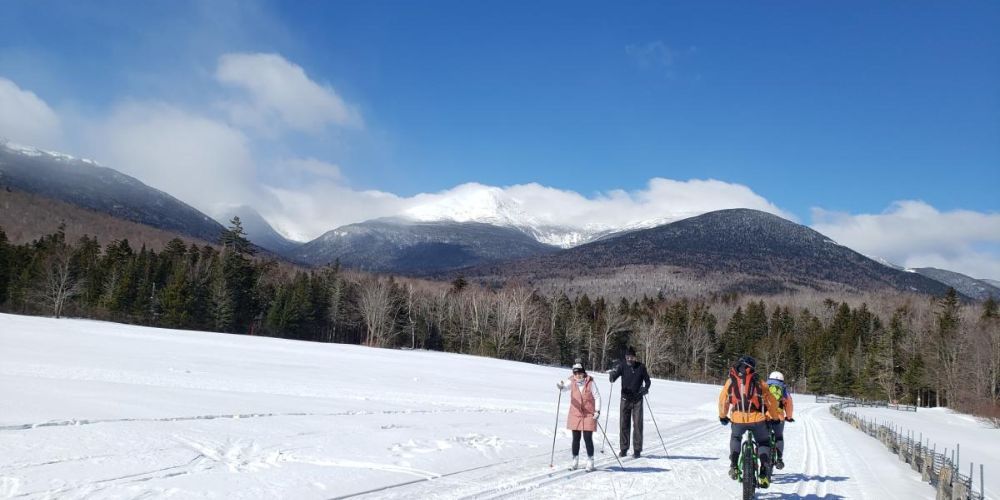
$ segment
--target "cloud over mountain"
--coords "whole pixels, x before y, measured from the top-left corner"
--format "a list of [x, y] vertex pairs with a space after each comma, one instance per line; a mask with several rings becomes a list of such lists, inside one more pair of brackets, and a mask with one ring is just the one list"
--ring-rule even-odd
[[813, 210], [813, 228], [843, 244], [865, 254], [878, 256], [908, 267], [935, 267], [959, 272], [977, 278], [995, 278], [1000, 276], [1000, 259], [997, 254], [1000, 247], [1000, 213], [987, 213], [965, 210], [941, 211], [922, 201], [907, 200], [893, 203], [887, 210], [879, 214], [851, 214], [827, 211], [817, 208]]
[[48, 147], [52, 147], [60, 135], [60, 119], [50, 106], [33, 92], [20, 87], [14, 82], [0, 76], [0, 137], [26, 144]]

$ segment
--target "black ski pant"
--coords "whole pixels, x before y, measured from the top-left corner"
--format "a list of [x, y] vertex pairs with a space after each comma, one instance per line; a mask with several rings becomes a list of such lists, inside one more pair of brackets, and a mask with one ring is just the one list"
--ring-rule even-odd
[[768, 421], [768, 427], [774, 432], [775, 442], [775, 458], [780, 459], [783, 455], [784, 451], [783, 430], [785, 421], [781, 420], [775, 421]]
[[579, 455], [581, 434], [585, 443], [588, 457], [593, 457], [594, 453], [594, 446], [592, 436], [593, 432], [589, 431], [572, 430], [572, 454], [575, 458]]
[[767, 424], [763, 421], [749, 424], [731, 423], [732, 429], [730, 447], [730, 456], [731, 464], [735, 464], [739, 456], [743, 435], [747, 430], [751, 431], [757, 444], [762, 471], [769, 471], [770, 463], [770, 439]]
[[620, 448], [623, 453], [630, 448], [630, 426], [631, 428], [631, 443], [634, 453], [641, 453], [643, 445], [643, 399], [633, 400], [622, 398], [620, 409]]

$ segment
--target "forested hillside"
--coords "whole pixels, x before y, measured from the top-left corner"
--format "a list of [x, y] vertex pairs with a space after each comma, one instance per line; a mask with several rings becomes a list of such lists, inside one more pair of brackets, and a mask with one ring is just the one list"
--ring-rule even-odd
[[728, 363], [744, 352], [757, 356], [763, 371], [782, 370], [797, 391], [828, 393], [944, 405], [984, 413], [997, 412], [1000, 383], [1000, 317], [995, 300], [969, 306], [953, 290], [943, 297], [900, 293], [827, 296], [817, 293], [764, 297], [724, 294], [644, 297], [640, 300], [542, 293], [522, 286], [488, 289], [459, 278], [448, 283], [358, 273], [331, 266], [305, 272], [255, 256], [238, 223], [226, 230], [218, 249], [172, 241], [161, 251], [132, 247], [126, 239], [103, 243], [87, 236], [70, 242], [61, 230], [30, 243], [14, 245], [0, 231], [0, 309], [21, 314], [68, 315], [148, 325], [387, 347], [409, 347], [466, 353], [547, 364], [567, 364], [579, 356], [591, 368], [606, 369], [627, 344], [635, 345], [655, 376], [697, 381], [718, 381]]

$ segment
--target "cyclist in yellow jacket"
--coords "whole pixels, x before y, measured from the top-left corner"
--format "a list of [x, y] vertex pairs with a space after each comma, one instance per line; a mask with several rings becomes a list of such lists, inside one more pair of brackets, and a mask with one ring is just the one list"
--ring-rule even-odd
[[771, 455], [769, 434], [766, 419], [781, 420], [782, 416], [778, 411], [778, 404], [765, 383], [755, 372], [755, 360], [749, 356], [742, 356], [730, 370], [729, 376], [720, 393], [718, 402], [720, 424], [725, 425], [732, 423], [730, 447], [730, 477], [737, 480], [738, 474], [737, 465], [742, 437], [747, 430], [751, 431], [757, 443], [760, 462], [760, 469], [758, 473], [758, 483], [764, 488], [768, 487], [770, 482]]

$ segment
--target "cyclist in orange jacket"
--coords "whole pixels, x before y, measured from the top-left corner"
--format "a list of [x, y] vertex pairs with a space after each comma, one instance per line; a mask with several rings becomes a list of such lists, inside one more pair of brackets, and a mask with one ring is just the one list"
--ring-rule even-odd
[[781, 420], [782, 416], [777, 410], [778, 404], [764, 381], [760, 379], [755, 370], [755, 360], [749, 356], [742, 356], [730, 370], [729, 376], [720, 393], [718, 402], [720, 424], [725, 425], [732, 423], [730, 447], [730, 477], [734, 479], [738, 477], [737, 461], [739, 456], [742, 436], [747, 430], [751, 431], [757, 443], [760, 466], [758, 473], [758, 482], [764, 489], [770, 485], [771, 453], [766, 419]]

